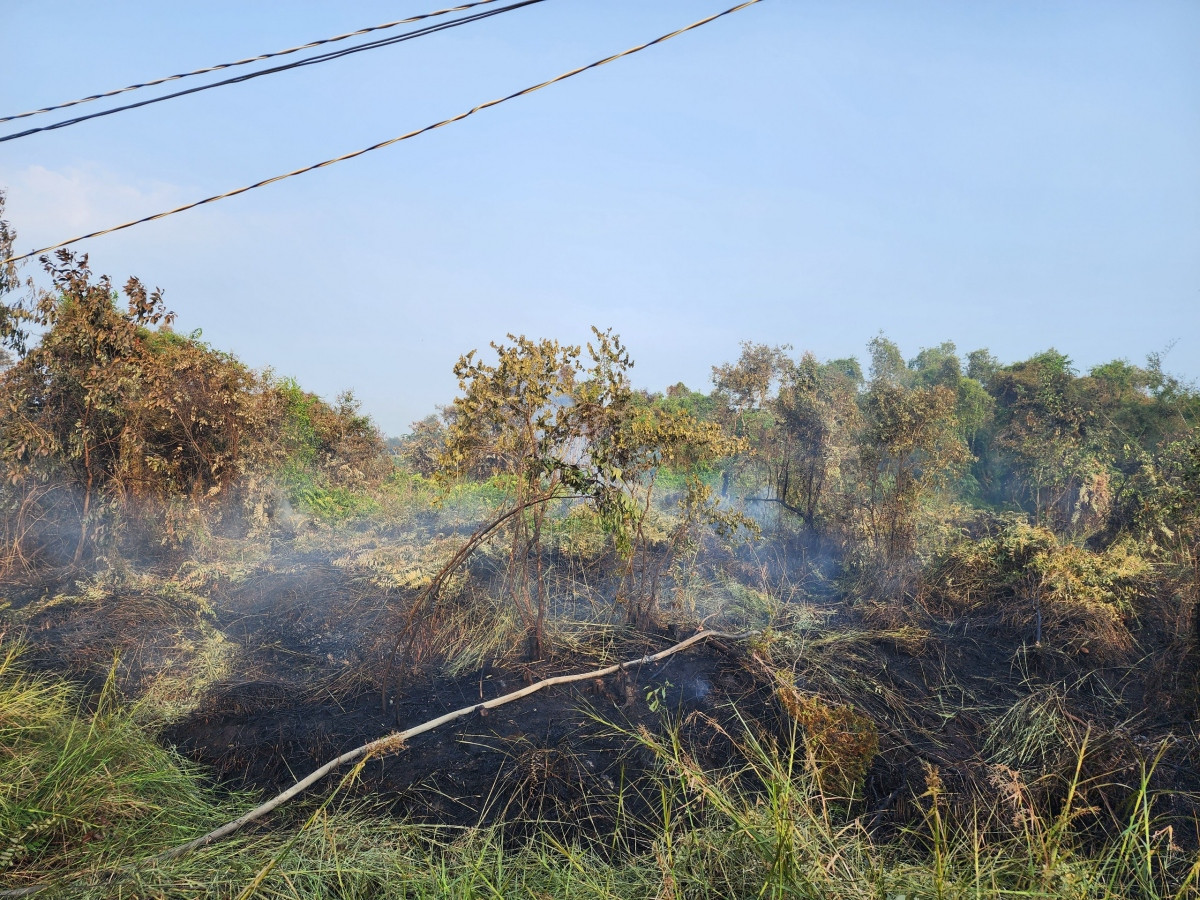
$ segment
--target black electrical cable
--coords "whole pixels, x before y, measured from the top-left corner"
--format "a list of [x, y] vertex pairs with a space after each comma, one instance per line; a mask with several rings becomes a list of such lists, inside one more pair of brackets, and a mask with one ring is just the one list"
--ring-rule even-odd
[[763, 0], [745, 0], [737, 5], [620, 52], [567, 71], [554, 77], [501, 97], [481, 103], [461, 113], [375, 144], [196, 201], [96, 231], [81, 235], [22, 254], [0, 259], [0, 266], [43, 254], [89, 239], [98, 237], [178, 214], [201, 206], [239, 195], [291, 178], [331, 166], [416, 137], [464, 120], [480, 112], [528, 95], [658, 45], [717, 20], [757, 4]]
[[223, 80], [104, 110], [11, 134], [0, 136], [0, 143], [14, 140], [42, 132], [56, 130], [91, 120], [214, 88], [240, 83], [262, 76], [329, 61], [359, 52], [403, 42], [478, 21], [546, 1], [542, 0], [523, 0], [510, 5], [427, 26], [408, 32], [349, 47]]
[[378, 31], [385, 30], [419, 21], [494, 3], [499, 0], [476, 0], [463, 4], [359, 29], [355, 31], [317, 40], [282, 50], [266, 53], [232, 62], [222, 63], [151, 80], [18, 114], [0, 117], [1, 123], [43, 114], [113, 96], [182, 79], [249, 64], [301, 51]]

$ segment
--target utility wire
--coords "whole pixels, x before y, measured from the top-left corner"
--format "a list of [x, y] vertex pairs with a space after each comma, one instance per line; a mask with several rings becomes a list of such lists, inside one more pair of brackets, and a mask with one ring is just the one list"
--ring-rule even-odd
[[487, 101], [455, 116], [353, 152], [336, 157], [162, 212], [76, 237], [19, 255], [0, 260], [0, 265], [20, 261], [85, 240], [101, 236], [160, 219], [319, 169], [378, 150], [465, 119], [481, 111], [535, 92], [549, 86], [639, 52], [760, 2], [762, 0], [747, 0], [735, 6], [697, 21], [647, 42], [589, 64], [576, 68], [550, 79], [500, 98]]
[[398, 35], [380, 39], [231, 78], [104, 110], [11, 134], [0, 136], [0, 143], [42, 132], [60, 129], [94, 119], [215, 88], [243, 82], [265, 75], [269, 75], [299, 67], [321, 63], [362, 51], [399, 43], [495, 16], [544, 1], [540, 0], [523, 0], [510, 5], [492, 10], [475, 13], [450, 21], [424, 27]]
[[476, 0], [464, 4], [360, 29], [352, 32], [314, 41], [298, 46], [232, 62], [224, 63], [149, 81], [14, 115], [0, 117], [0, 123], [11, 121], [54, 111], [140, 89], [282, 56], [378, 31], [384, 30], [451, 13], [464, 11], [483, 5], [498, 2], [498, 0]]

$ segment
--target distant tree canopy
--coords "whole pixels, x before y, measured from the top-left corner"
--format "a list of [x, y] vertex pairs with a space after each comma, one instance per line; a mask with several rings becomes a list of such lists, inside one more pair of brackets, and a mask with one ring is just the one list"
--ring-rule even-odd
[[[1135, 526], [1151, 507], [1158, 513], [1188, 508], [1186, 482], [1200, 418], [1200, 394], [1164, 372], [1161, 355], [1151, 355], [1143, 367], [1118, 359], [1080, 376], [1067, 356], [1052, 349], [1006, 367], [985, 349], [966, 354], [966, 364], [951, 341], [923, 349], [907, 362], [895, 342], [880, 334], [868, 344], [869, 380], [855, 360], [818, 361], [810, 354], [793, 357], [788, 347], [745, 344], [738, 362], [713, 367], [715, 410], [695, 398], [688, 401], [749, 443], [750, 451], [726, 471], [750, 501], [774, 504], [796, 519], [812, 535], [839, 542], [854, 555], [866, 553], [887, 568], [915, 552], [917, 533], [923, 522], [954, 520], [953, 504], [991, 511], [1023, 511], [1035, 522], [1067, 538], [1097, 539]], [[1146, 492], [1163, 491], [1154, 502]]]

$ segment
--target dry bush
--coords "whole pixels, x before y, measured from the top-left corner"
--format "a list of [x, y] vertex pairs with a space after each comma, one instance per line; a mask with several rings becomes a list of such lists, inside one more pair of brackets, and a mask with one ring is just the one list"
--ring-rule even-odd
[[861, 795], [861, 787], [867, 771], [879, 748], [878, 731], [873, 721], [848, 706], [829, 703], [818, 696], [799, 692], [787, 677], [781, 673], [777, 675], [776, 696], [786, 713], [803, 728], [808, 751], [821, 774], [822, 784], [831, 796], [850, 797]]
[[1006, 519], [982, 538], [961, 540], [926, 571], [921, 595], [932, 604], [950, 612], [998, 609], [1004, 622], [1054, 649], [1106, 665], [1128, 662], [1135, 646], [1126, 621], [1155, 593], [1155, 566], [1132, 541], [1120, 541], [1099, 552], [1061, 541], [1052, 532], [1017, 519]]
[[[867, 600], [855, 605], [856, 618], [864, 625], [870, 629], [885, 633], [891, 632], [903, 635], [922, 634], [927, 635], [921, 627], [920, 609], [896, 599], [888, 601]], [[912, 644], [910, 640], [900, 639], [906, 646]], [[920, 647], [913, 647], [914, 652], [919, 652]]]
[[[110, 280], [92, 277], [86, 261], [63, 251], [48, 268], [55, 289], [18, 310], [23, 319], [44, 330], [36, 344], [0, 376], [0, 463], [6, 473], [0, 493], [0, 565], [7, 573], [26, 566], [90, 563], [98, 555], [160, 556], [165, 552], [200, 552], [216, 533], [245, 532], [246, 526], [265, 525], [277, 497], [275, 474], [306, 475], [314, 485], [351, 491], [379, 481], [390, 469], [380, 436], [349, 394], [332, 406], [269, 374], [261, 375], [193, 336], [175, 334], [161, 295], [131, 278], [124, 288], [127, 305], [120, 309]], [[344, 505], [354, 499], [348, 495], [336, 498]]]
[[239, 495], [254, 484], [245, 477], [265, 462], [267, 422], [260, 382], [244, 365], [193, 338], [174, 334], [160, 292], [149, 292], [134, 278], [125, 285], [127, 309], [119, 309], [108, 278], [93, 279], [85, 261], [63, 252], [49, 268], [55, 292], [41, 295], [26, 317], [45, 330], [37, 344], [0, 378], [0, 459], [6, 472], [7, 563], [83, 561], [103, 548], [110, 552], [124, 541], [143, 546], [178, 546], [205, 529], [205, 521], [241, 506]]
[[1077, 815], [1119, 827], [1121, 812], [1137, 788], [1139, 773], [1151, 762], [1123, 728], [1103, 729], [1074, 714], [1063, 686], [1050, 685], [1034, 690], [1012, 705], [989, 724], [983, 754], [990, 767], [987, 781], [993, 788], [1003, 781], [1005, 788], [999, 792], [1005, 808], [1014, 817], [1032, 815], [1051, 816], [1057, 813], [1068, 794], [1074, 792], [1078, 808]]
[[611, 536], [606, 529], [600, 516], [591, 504], [573, 504], [565, 515], [548, 518], [545, 528], [548, 542], [553, 551], [581, 564], [593, 563], [605, 558], [612, 548]]
[[211, 583], [182, 574], [177, 578], [107, 569], [52, 595], [32, 602], [9, 614], [15, 625], [38, 638], [40, 651], [52, 653], [61, 669], [92, 682], [111, 667], [115, 656], [121, 660], [114, 676], [124, 695], [142, 701], [142, 712], [155, 719], [176, 718], [189, 710], [206, 685], [228, 674], [239, 649], [218, 629], [208, 597]]

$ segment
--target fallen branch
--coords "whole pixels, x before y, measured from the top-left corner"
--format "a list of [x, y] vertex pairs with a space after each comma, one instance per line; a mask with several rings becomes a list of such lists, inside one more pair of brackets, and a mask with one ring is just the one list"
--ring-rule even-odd
[[[395, 732], [349, 751], [328, 762], [273, 798], [232, 821], [196, 839], [148, 858], [143, 864], [152, 864], [171, 860], [216, 842], [267, 814], [301, 793], [338, 767], [361, 758], [381, 756], [401, 750], [411, 738], [473, 713], [498, 707], [553, 686], [605, 677], [625, 670], [659, 661], [702, 641], [712, 638], [743, 639], [756, 632], [728, 633], [707, 629], [657, 653], [587, 672], [551, 677], [499, 697], [455, 710], [410, 728]], [[16, 889], [0, 891], [0, 897], [20, 897], [34, 894], [48, 888], [51, 884], [37, 884]]]

